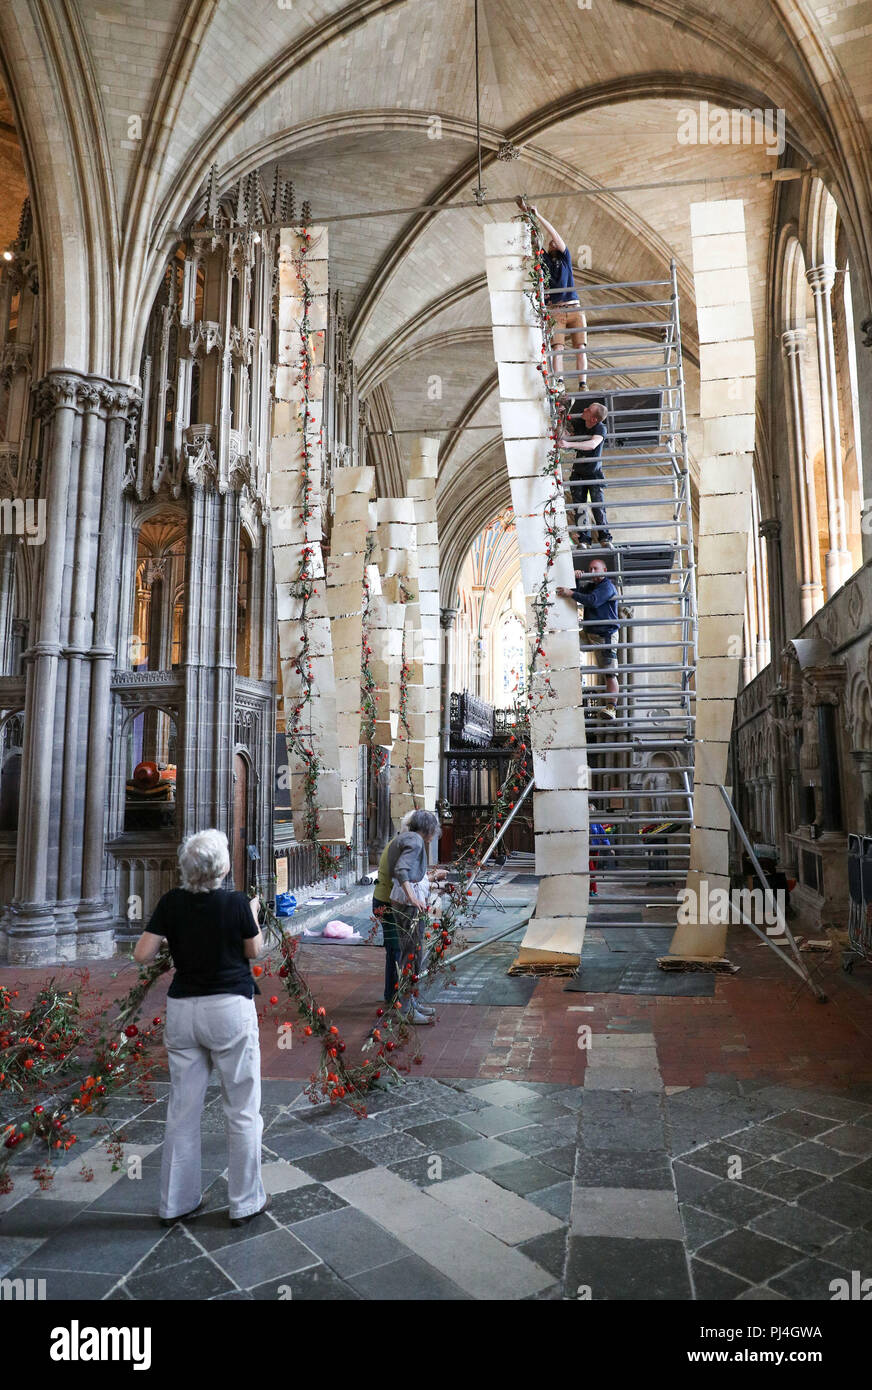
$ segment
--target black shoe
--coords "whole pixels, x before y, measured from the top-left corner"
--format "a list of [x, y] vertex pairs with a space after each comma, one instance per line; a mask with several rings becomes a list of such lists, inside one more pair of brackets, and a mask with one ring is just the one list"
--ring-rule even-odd
[[169, 1227], [173, 1226], [176, 1222], [185, 1221], [195, 1216], [204, 1206], [204, 1200], [202, 1198], [197, 1206], [186, 1213], [181, 1214], [172, 1218], [164, 1217], [159, 1218], [162, 1225]]
[[268, 1194], [266, 1200], [262, 1207], [257, 1211], [246, 1216], [238, 1218], [230, 1218], [230, 1226], [236, 1228], [241, 1227], [247, 1224], [266, 1211], [270, 1204], [270, 1198]]

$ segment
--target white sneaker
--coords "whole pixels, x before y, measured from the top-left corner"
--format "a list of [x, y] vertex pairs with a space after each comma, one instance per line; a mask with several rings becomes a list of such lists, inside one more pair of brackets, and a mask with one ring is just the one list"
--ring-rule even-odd
[[432, 1005], [426, 1004], [418, 998], [413, 1000], [414, 1008], [420, 1013], [431, 1016], [435, 1016], [436, 1010]]
[[404, 1013], [405, 1021], [416, 1026], [425, 1026], [434, 1024], [434, 1018], [432, 1015], [423, 1013], [413, 1006], [410, 1006]]

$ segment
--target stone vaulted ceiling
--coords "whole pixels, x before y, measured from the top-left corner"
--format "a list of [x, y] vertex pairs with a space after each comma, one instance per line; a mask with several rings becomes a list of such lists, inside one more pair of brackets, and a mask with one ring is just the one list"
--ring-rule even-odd
[[[20, 188], [14, 194], [17, 128], [44, 242], [54, 247], [45, 366], [63, 363], [120, 377], [135, 375], [143, 327], [166, 256], [201, 195], [209, 165], [216, 163], [226, 183], [257, 167], [268, 176], [277, 160], [315, 219], [470, 198], [475, 181], [475, 102], [472, 0], [227, 0], [5, 0], [0, 36], [10, 102], [0, 96], [0, 172], [4, 237], [14, 232]], [[869, 129], [872, 118], [872, 40], [862, 27], [863, 4], [813, 8], [803, 0], [715, 0], [697, 5], [671, 0], [596, 0], [588, 10], [571, 3], [533, 6], [518, 0], [481, 0], [481, 122], [487, 198], [589, 190], [588, 197], [538, 199], [573, 249], [589, 247], [591, 280], [659, 279], [677, 260], [691, 411], [695, 401], [695, 319], [689, 264], [689, 202], [702, 197], [742, 196], [746, 201], [761, 410], [766, 400], [770, 256], [778, 186], [761, 178], [780, 163], [817, 166], [832, 191], [851, 234], [860, 305], [868, 313], [872, 188]], [[439, 213], [407, 212], [331, 224], [331, 282], [341, 289], [361, 385], [399, 431], [441, 430], [440, 514], [447, 550], [459, 554], [508, 497], [499, 439], [481, 227], [515, 212], [505, 204]], [[680, 142], [681, 111], [703, 99], [723, 105], [782, 107], [789, 146], [780, 161], [759, 144], [718, 147]], [[494, 152], [509, 137], [521, 153], [515, 161], [497, 162]], [[596, 191], [641, 182], [661, 185], [648, 190]], [[410, 436], [397, 435], [402, 457]]]

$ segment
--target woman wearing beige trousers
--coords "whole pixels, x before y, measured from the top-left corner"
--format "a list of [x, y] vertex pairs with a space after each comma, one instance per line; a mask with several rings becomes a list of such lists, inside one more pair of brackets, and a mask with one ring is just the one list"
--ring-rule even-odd
[[176, 969], [167, 997], [165, 1036], [171, 1083], [161, 1174], [160, 1218], [167, 1224], [191, 1215], [202, 1206], [200, 1121], [204, 1098], [213, 1068], [219, 1076], [228, 1142], [228, 1187], [231, 1225], [242, 1225], [265, 1209], [267, 1200], [261, 1178], [260, 1051], [254, 996], [257, 990], [248, 964], [262, 949], [262, 937], [256, 921], [257, 899], [250, 903], [244, 894], [221, 887], [230, 867], [227, 838], [215, 829], [190, 836], [178, 850], [182, 886], [162, 896], [133, 953], [139, 963], [150, 962], [166, 940]]

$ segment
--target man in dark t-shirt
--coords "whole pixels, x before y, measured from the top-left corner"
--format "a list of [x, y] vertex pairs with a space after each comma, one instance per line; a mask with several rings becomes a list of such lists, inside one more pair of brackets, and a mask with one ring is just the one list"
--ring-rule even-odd
[[600, 545], [610, 544], [612, 539], [604, 506], [603, 487], [604, 480], [601, 455], [607, 432], [605, 424], [607, 410], [600, 402], [593, 402], [582, 411], [579, 421], [567, 420], [565, 435], [561, 442], [562, 450], [561, 461], [571, 466], [569, 485], [572, 504], [581, 504], [573, 516], [580, 529], [577, 538], [577, 545], [591, 544], [591, 518]]
[[570, 252], [564, 240], [556, 230], [542, 215], [535, 206], [528, 205], [523, 197], [518, 197], [516, 201], [521, 210], [536, 219], [542, 230], [542, 239], [545, 246], [544, 260], [547, 277], [545, 300], [553, 322], [552, 341], [554, 347], [553, 370], [560, 390], [564, 388], [564, 344], [568, 334], [575, 352], [565, 354], [570, 360], [570, 372], [573, 378], [573, 389], [585, 390], [587, 365], [586, 344], [586, 318], [581, 308], [575, 284]]

